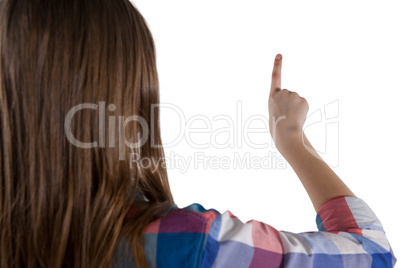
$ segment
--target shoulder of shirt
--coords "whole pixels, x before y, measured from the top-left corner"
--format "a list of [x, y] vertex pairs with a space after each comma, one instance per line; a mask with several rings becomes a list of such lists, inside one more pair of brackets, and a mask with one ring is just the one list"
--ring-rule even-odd
[[214, 209], [205, 209], [202, 205], [197, 203], [194, 203], [181, 208], [176, 205], [174, 205], [166, 212], [158, 217], [147, 225], [144, 230], [144, 233], [190, 233], [208, 233], [213, 221], [216, 217], [220, 215], [218, 211]]
[[219, 215], [220, 213], [220, 212], [212, 208], [208, 209], [204, 208], [201, 204], [197, 203], [193, 203], [185, 207], [179, 208], [175, 205], [171, 211], [175, 210], [179, 210], [187, 212], [195, 212], [193, 213], [204, 215], [204, 214]]

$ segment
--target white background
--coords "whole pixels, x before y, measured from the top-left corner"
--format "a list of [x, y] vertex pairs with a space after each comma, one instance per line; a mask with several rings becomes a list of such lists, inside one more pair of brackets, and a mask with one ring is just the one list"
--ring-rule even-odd
[[[402, 202], [401, 181], [402, 153], [401, 134], [402, 63], [401, 8], [398, 1], [257, 1], [211, 0], [195, 1], [138, 0], [134, 2], [148, 22], [156, 42], [162, 102], [177, 105], [185, 115], [187, 121], [182, 123], [183, 130], [189, 118], [196, 115], [203, 115], [210, 119], [218, 115], [226, 115], [236, 120], [236, 107], [238, 100], [242, 103], [243, 124], [248, 117], [258, 115], [268, 117], [267, 100], [274, 57], [278, 52], [283, 54], [283, 74], [282, 87], [297, 92], [309, 102], [309, 115], [322, 110], [323, 121], [308, 127], [305, 131], [311, 142], [355, 194], [366, 201], [380, 218], [397, 258], [402, 258], [401, 207]], [[231, 168], [195, 167], [194, 162], [184, 173], [179, 166], [169, 166], [169, 178], [176, 203], [181, 207], [197, 202], [208, 208], [214, 208], [222, 212], [228, 209], [243, 221], [254, 219], [265, 222], [280, 230], [299, 232], [316, 230], [314, 210], [305, 191], [289, 164], [283, 169], [265, 168]], [[178, 144], [165, 149], [166, 157], [172, 154], [194, 158], [195, 153], [203, 153], [207, 156], [232, 157], [235, 153], [260, 157], [275, 152], [282, 157], [273, 146], [263, 149], [256, 149], [244, 143], [236, 144], [234, 148], [219, 149], [215, 148], [196, 149], [183, 138]], [[178, 136], [180, 125], [177, 113], [168, 109], [162, 109], [162, 138], [166, 144]], [[333, 102], [338, 103], [339, 116], [331, 119], [332, 125], [325, 121], [324, 107]], [[271, 137], [267, 128], [266, 133], [252, 134], [254, 143], [271, 143]], [[212, 134], [204, 133], [191, 135], [192, 141], [201, 143], [207, 141]], [[212, 131], [222, 125], [212, 123]], [[255, 127], [264, 126], [261, 120]]]

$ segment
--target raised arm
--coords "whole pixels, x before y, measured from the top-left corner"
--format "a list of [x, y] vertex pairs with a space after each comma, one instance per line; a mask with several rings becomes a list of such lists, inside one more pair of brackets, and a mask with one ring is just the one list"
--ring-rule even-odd
[[280, 231], [269, 225], [255, 220], [251, 220], [245, 223], [241, 221], [229, 211], [211, 216], [211, 211], [202, 212], [209, 221], [206, 228], [207, 234], [202, 263], [202, 267], [251, 267], [316, 268], [359, 267], [384, 268], [393, 267], [397, 261], [386, 236], [382, 224], [368, 205], [361, 199], [355, 196], [341, 180], [319, 156], [303, 133], [302, 129], [308, 110], [308, 102], [296, 93], [281, 88], [281, 72], [282, 58], [279, 54], [275, 60], [272, 78], [272, 84], [269, 99], [270, 129], [276, 145], [278, 149], [292, 166], [308, 193], [317, 212], [316, 221], [318, 231], [297, 233], [285, 231]]
[[342, 196], [355, 196], [351, 191], [317, 153], [305, 135], [302, 129], [309, 107], [307, 101], [296, 93], [285, 89], [281, 89], [281, 79], [282, 55], [278, 54], [275, 59], [274, 63], [269, 101], [269, 110], [270, 132], [278, 149], [292, 167], [302, 183], [310, 198], [316, 211], [318, 211], [323, 204], [335, 197]]
[[293, 168], [307, 192], [317, 213], [316, 221], [319, 232], [295, 234], [288, 232], [279, 232], [284, 256], [283, 263], [285, 267], [350, 267], [354, 266], [363, 267], [394, 267], [396, 260], [384, 231], [382, 225], [374, 213], [364, 201], [356, 197], [351, 191], [316, 152], [303, 131], [303, 127], [309, 107], [307, 101], [296, 93], [281, 88], [281, 77], [282, 55], [278, 54], [274, 62], [269, 100], [270, 130], [277, 148]]

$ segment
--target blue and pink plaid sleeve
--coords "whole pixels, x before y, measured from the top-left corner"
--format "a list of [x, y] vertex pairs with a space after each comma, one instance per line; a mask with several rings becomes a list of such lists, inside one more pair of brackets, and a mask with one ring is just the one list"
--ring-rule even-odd
[[202, 267], [329, 267], [393, 267], [396, 261], [381, 224], [373, 212], [363, 200], [355, 197], [337, 197], [324, 204], [318, 212], [316, 221], [319, 232], [294, 233], [279, 231], [267, 224], [253, 220], [243, 223], [229, 211], [222, 214], [216, 214], [208, 231], [202, 263]]
[[[235, 268], [249, 267], [298, 268], [323, 267], [327, 268], [336, 267], [354, 268], [359, 267], [393, 267], [396, 261], [381, 224], [373, 212], [363, 200], [355, 197], [338, 197], [327, 202], [319, 209], [316, 219], [318, 232], [292, 233], [278, 230], [267, 224], [254, 220], [243, 223], [229, 211], [221, 213], [213, 209], [207, 210], [197, 203], [184, 208], [174, 207], [164, 215], [149, 223], [144, 231], [143, 244], [147, 262], [149, 267], [226, 267]], [[114, 267], [136, 267], [128, 241], [123, 239], [116, 254]], [[127, 217], [135, 217], [133, 213]]]

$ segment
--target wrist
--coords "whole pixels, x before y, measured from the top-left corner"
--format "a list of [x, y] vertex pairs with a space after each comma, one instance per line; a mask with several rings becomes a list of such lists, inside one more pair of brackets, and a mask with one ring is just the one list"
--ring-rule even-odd
[[293, 131], [278, 135], [277, 139], [275, 142], [276, 146], [280, 153], [286, 157], [286, 155], [290, 153], [296, 149], [297, 150], [302, 146], [306, 137], [303, 131], [301, 130], [299, 131]]

